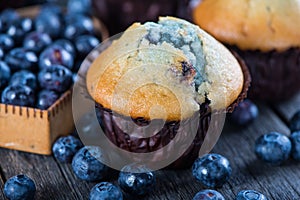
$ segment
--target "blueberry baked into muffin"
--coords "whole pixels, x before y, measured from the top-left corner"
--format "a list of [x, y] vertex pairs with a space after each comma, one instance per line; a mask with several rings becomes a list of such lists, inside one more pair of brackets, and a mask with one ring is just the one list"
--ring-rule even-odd
[[231, 0], [227, 1], [217, 0], [203, 0], [194, 5], [193, 12], [193, 19], [195, 23], [236, 52], [243, 58], [249, 68], [252, 79], [251, 89], [249, 91], [249, 96], [253, 98], [270, 101], [277, 101], [287, 99], [299, 91], [300, 87], [298, 83], [298, 79], [300, 72], [300, 5], [300, 1], [288, 0], [284, 1], [280, 0], [269, 1], [265, 0], [239, 1]]
[[[169, 144], [175, 136], [179, 134], [179, 140], [183, 141], [193, 136], [192, 132], [195, 130], [195, 137], [192, 143], [178, 160], [172, 163], [169, 167], [176, 168], [189, 167], [197, 157], [208, 128], [212, 113], [219, 110], [227, 111], [231, 110], [237, 102], [242, 100], [245, 96], [250, 80], [249, 74], [243, 63], [238, 61], [225, 47], [197, 26], [181, 19], [170, 17], [160, 17], [158, 23], [148, 22], [143, 24], [135, 23], [124, 32], [120, 38], [116, 40], [93, 61], [87, 72], [86, 81], [88, 91], [96, 103], [96, 109], [99, 114], [105, 134], [117, 146], [127, 151], [140, 153], [153, 152]], [[155, 155], [158, 157], [148, 158], [154, 161], [163, 159], [176, 150], [182, 149], [181, 145], [174, 147], [170, 146], [162, 155]], [[149, 130], [142, 127], [150, 125]]]

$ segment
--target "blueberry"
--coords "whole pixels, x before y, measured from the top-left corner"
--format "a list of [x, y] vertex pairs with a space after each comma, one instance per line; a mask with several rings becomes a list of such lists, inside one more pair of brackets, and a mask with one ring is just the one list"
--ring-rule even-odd
[[300, 131], [300, 111], [297, 111], [292, 117], [289, 122], [289, 127], [292, 133], [293, 132]]
[[0, 34], [0, 47], [5, 51], [10, 51], [14, 46], [14, 40], [7, 34]]
[[22, 106], [26, 106], [33, 107], [34, 105], [35, 100], [35, 96], [33, 91], [30, 87], [23, 85], [10, 85], [5, 88], [1, 95], [1, 99], [2, 103], [16, 105]]
[[96, 184], [91, 190], [89, 199], [92, 200], [123, 200], [123, 196], [122, 193], [119, 188], [111, 183], [107, 182], [103, 182]]
[[48, 34], [52, 39], [56, 38], [60, 35], [63, 25], [63, 24], [59, 15], [52, 12], [40, 12], [36, 18], [35, 23], [35, 27], [38, 32], [43, 32]]
[[221, 194], [217, 191], [215, 190], [208, 189], [200, 191], [193, 197], [193, 199], [191, 200], [225, 200], [225, 199], [222, 194]]
[[36, 191], [36, 187], [34, 182], [32, 179], [25, 175], [19, 175], [12, 177], [8, 180], [7, 181], [4, 186], [4, 193], [6, 197], [10, 200], [30, 200], [34, 199], [34, 196]]
[[85, 146], [78, 151], [73, 158], [72, 163], [72, 167], [74, 172], [76, 176], [82, 180], [89, 181], [95, 181], [99, 180], [103, 178], [107, 175], [108, 171], [108, 167], [101, 162], [105, 159], [105, 156], [102, 149], [96, 146]]
[[5, 53], [3, 49], [2, 48], [1, 46], [0, 49], [0, 60], [3, 60], [4, 56], [5, 58]]
[[63, 11], [61, 7], [58, 5], [54, 3], [44, 3], [46, 4], [42, 4], [40, 11], [40, 13], [47, 13], [54, 14], [60, 16], [64, 15], [63, 14]]
[[94, 33], [94, 29], [93, 22], [91, 18], [83, 15], [77, 14], [70, 14], [65, 17], [66, 25], [65, 30], [64, 28], [63, 34], [64, 38], [65, 38], [69, 40], [73, 40], [79, 36], [87, 34], [92, 34]]
[[32, 90], [36, 90], [37, 88], [37, 80], [36, 75], [31, 72], [27, 70], [20, 70], [22, 71], [15, 72], [12, 76], [10, 80], [10, 85], [25, 85], [31, 88]]
[[45, 49], [40, 55], [39, 60], [39, 65], [40, 69], [43, 69], [55, 64], [63, 65], [69, 69], [72, 69], [74, 62], [74, 57], [66, 50], [62, 47], [58, 45], [51, 45]]
[[91, 0], [69, 0], [67, 6], [67, 10], [70, 12], [75, 13], [79, 13], [83, 14], [90, 15], [92, 10], [92, 5]]
[[11, 77], [11, 74], [9, 66], [4, 62], [2, 61], [0, 61], [0, 89], [1, 89], [7, 86], [8, 83]]
[[32, 31], [33, 27], [33, 23], [32, 19], [28, 18], [22, 18], [13, 22], [9, 27], [7, 31], [7, 34], [12, 37], [16, 45], [21, 44], [23, 40], [24, 34], [25, 36], [28, 32]]
[[84, 35], [80, 36], [75, 39], [75, 43], [76, 49], [80, 57], [83, 58], [87, 56], [99, 43], [99, 40], [95, 37], [91, 35]]
[[230, 164], [227, 158], [223, 157], [222, 155], [216, 154], [207, 154], [202, 157], [197, 159], [196, 159], [193, 165], [192, 170], [193, 176], [206, 187], [221, 187], [224, 183], [228, 181], [231, 175], [232, 171]]
[[52, 148], [53, 153], [55, 158], [61, 162], [68, 162], [68, 163], [72, 161], [73, 157], [77, 152], [77, 151], [83, 147], [83, 145], [80, 140], [71, 135], [69, 136], [64, 136], [57, 139], [54, 144]]
[[57, 45], [61, 47], [70, 53], [73, 57], [74, 59], [76, 55], [76, 53], [75, 48], [73, 44], [69, 40], [65, 39], [58, 39], [60, 40], [56, 40], [53, 44], [53, 45]]
[[52, 65], [40, 71], [38, 75], [38, 79], [41, 87], [44, 89], [52, 90], [58, 92], [58, 93], [62, 93], [69, 89], [71, 87], [72, 83], [72, 73], [70, 70], [63, 66], [59, 65]]
[[257, 118], [258, 114], [258, 109], [257, 107], [251, 100], [247, 99], [238, 104], [230, 116], [232, 120], [235, 124], [243, 126], [246, 125], [250, 124], [253, 120]]
[[252, 190], [243, 190], [239, 192], [236, 197], [236, 200], [267, 200], [266, 196], [256, 191]]
[[41, 90], [38, 94], [36, 107], [40, 109], [45, 110], [49, 108], [51, 106], [58, 100], [59, 96], [57, 93], [51, 90]]
[[47, 33], [43, 33], [35, 31], [28, 33], [25, 38], [23, 42], [23, 45], [25, 48], [35, 52], [35, 53], [39, 53], [46, 47], [51, 44], [52, 40], [48, 34]]
[[123, 191], [131, 195], [138, 196], [142, 196], [147, 194], [152, 191], [155, 187], [156, 182], [156, 178], [155, 174], [150, 171], [146, 168], [141, 166], [139, 167], [134, 167], [134, 168], [130, 165], [128, 165], [123, 168], [119, 175], [118, 182]]
[[12, 23], [18, 19], [19, 19], [19, 15], [18, 14], [15, 10], [11, 9], [6, 9], [2, 11], [0, 15], [0, 32], [6, 32], [9, 27]]
[[298, 132], [293, 132], [290, 137], [291, 142], [292, 144], [292, 148], [291, 153], [294, 160], [300, 161], [300, 131], [296, 131]]
[[287, 160], [290, 154], [291, 150], [291, 142], [288, 137], [280, 133], [276, 132], [271, 132], [261, 136], [256, 140], [255, 145], [255, 152], [258, 158], [266, 162], [274, 165], [278, 165]]
[[13, 48], [5, 57], [5, 62], [10, 66], [11, 70], [15, 71], [24, 69], [26, 70], [30, 70], [35, 71], [37, 67], [38, 59], [37, 55], [33, 52], [24, 48]]

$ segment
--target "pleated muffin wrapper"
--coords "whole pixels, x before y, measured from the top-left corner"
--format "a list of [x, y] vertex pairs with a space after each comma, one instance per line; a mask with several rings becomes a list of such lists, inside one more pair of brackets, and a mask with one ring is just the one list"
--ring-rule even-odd
[[283, 51], [276, 51], [276, 50], [264, 52], [257, 50], [241, 50], [235, 46], [227, 46], [230, 50], [234, 51], [242, 57], [250, 71], [252, 79], [251, 87], [249, 90], [249, 98], [270, 102], [276, 102], [286, 100], [290, 98], [299, 93], [300, 89], [299, 79], [300, 71], [300, 48], [291, 48], [287, 50]]
[[[195, 113], [191, 118], [179, 121], [165, 121], [158, 119], [152, 120], [148, 120], [141, 118], [134, 119], [128, 116], [124, 116], [113, 111], [95, 102], [95, 110], [98, 121], [106, 137], [110, 140], [111, 144], [127, 152], [139, 153], [140, 154], [152, 152], [154, 154], [146, 155], [149, 168], [156, 168], [151, 166], [158, 162], [165, 160], [170, 160], [178, 153], [178, 157], [168, 164], [166, 168], [173, 169], [189, 168], [197, 157], [209, 152], [217, 141], [218, 137], [210, 137], [211, 135], [207, 135], [208, 129], [221, 132], [220, 127], [223, 128], [224, 120], [218, 120], [218, 116], [225, 115], [229, 112], [232, 112], [237, 104], [246, 98], [248, 89], [250, 85], [251, 79], [249, 71], [243, 60], [237, 54], [233, 52], [237, 58], [244, 74], [244, 84], [241, 92], [237, 99], [229, 106], [226, 109], [213, 111], [210, 107], [209, 100], [201, 104], [199, 112]], [[79, 72], [79, 76], [84, 78], [89, 67], [95, 58], [105, 49], [111, 44], [107, 43], [99, 48], [95, 49], [87, 58], [83, 63]], [[143, 127], [150, 125], [152, 134], [150, 137], [140, 137], [145, 135], [145, 130]], [[205, 139], [207, 146], [204, 151], [199, 151]], [[128, 156], [126, 153], [118, 156], [121, 158]], [[141, 162], [137, 156], [136, 163]], [[133, 155], [129, 154], [132, 160]], [[214, 123], [210, 123], [212, 119]], [[92, 98], [90, 96], [86, 98]]]

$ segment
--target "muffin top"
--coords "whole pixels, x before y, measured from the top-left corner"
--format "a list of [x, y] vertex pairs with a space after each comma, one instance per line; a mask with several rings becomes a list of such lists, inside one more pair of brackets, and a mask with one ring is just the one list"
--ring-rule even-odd
[[211, 34], [217, 39], [228, 44], [235, 45], [244, 50], [256, 50], [267, 51], [274, 50], [283, 51], [292, 47], [300, 47], [300, 0], [244, 0], [201, 0], [195, 5], [193, 5], [193, 18], [196, 24]]
[[161, 17], [158, 23], [150, 22], [143, 24], [135, 23], [126, 30], [119, 39], [113, 41], [111, 45], [98, 56], [91, 65], [87, 73], [87, 87], [89, 92], [96, 102], [109, 109], [120, 114], [134, 118], [155, 119], [164, 119], [168, 121], [176, 121], [186, 119], [194, 115], [195, 112], [199, 111], [201, 103], [209, 102], [211, 108], [217, 110], [226, 108], [236, 99], [242, 90], [244, 79], [240, 65], [232, 54], [221, 44], [197, 26], [181, 19], [170, 17]]

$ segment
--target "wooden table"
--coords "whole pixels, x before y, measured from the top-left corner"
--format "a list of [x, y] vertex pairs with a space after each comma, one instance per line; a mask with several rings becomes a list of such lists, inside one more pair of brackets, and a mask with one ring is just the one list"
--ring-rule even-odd
[[[286, 134], [290, 134], [287, 124], [288, 121], [295, 112], [300, 109], [300, 93], [299, 95], [283, 103], [270, 105], [261, 103], [258, 104], [260, 113], [259, 117], [249, 126], [245, 128], [239, 128], [234, 126], [227, 122], [220, 139], [215, 147], [213, 151], [221, 154], [225, 156], [230, 160], [233, 170], [233, 174], [231, 178], [219, 191], [229, 200], [234, 199], [235, 195], [241, 190], [246, 189], [252, 189], [257, 190], [263, 193], [270, 199], [283, 200], [295, 199], [300, 199], [300, 164], [292, 160], [287, 161], [284, 165], [276, 167], [267, 165], [258, 160], [254, 153], [254, 143], [256, 138], [262, 134], [271, 131], [278, 131]], [[53, 157], [36, 155], [4, 149], [0, 149], [0, 199], [4, 199], [3, 190], [3, 183], [10, 177], [22, 173], [26, 174], [34, 179], [37, 186], [36, 200], [46, 200], [88, 199], [89, 192], [95, 183], [89, 183], [78, 179], [74, 175], [70, 164], [62, 164], [56, 161]], [[157, 172], [157, 186], [154, 192], [144, 199], [151, 200], [175, 200], [180, 199], [187, 200], [191, 199], [197, 192], [203, 188], [192, 176], [191, 169], [177, 171], [167, 170], [161, 170]], [[116, 182], [117, 174], [112, 174], [111, 177], [104, 180]]]

